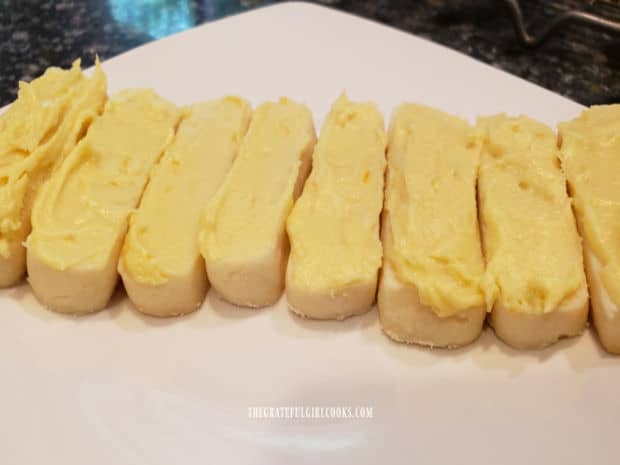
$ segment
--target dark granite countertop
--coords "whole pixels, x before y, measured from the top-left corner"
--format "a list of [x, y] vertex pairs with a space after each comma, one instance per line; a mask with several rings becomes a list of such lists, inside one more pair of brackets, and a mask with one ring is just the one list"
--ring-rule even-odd
[[[521, 45], [514, 32], [505, 3], [499, 0], [324, 0], [316, 2], [379, 21], [433, 40], [536, 83], [584, 104], [620, 102], [620, 35], [577, 25], [566, 27], [537, 49], [529, 49]], [[0, 107], [15, 98], [18, 79], [29, 80], [40, 74], [50, 65], [68, 66], [75, 57], [82, 57], [85, 65], [92, 64], [95, 53], [106, 59], [136, 46], [199, 24], [259, 6], [278, 2], [254, 0], [55, 0], [0, 0]], [[611, 0], [564, 0], [541, 2], [534, 0], [521, 0], [525, 17], [533, 31], [539, 29], [544, 22], [567, 7], [585, 9], [609, 18], [620, 19], [620, 4]]]

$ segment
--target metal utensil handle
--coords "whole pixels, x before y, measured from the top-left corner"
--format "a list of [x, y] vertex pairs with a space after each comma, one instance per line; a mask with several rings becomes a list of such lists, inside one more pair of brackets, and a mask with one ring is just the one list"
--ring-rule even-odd
[[516, 32], [523, 44], [529, 47], [535, 47], [547, 40], [553, 31], [562, 24], [570, 21], [583, 23], [620, 33], [620, 22], [607, 19], [588, 13], [581, 11], [573, 10], [567, 11], [558, 15], [549, 22], [538, 36], [534, 36], [529, 33], [526, 28], [519, 2], [518, 0], [505, 0], [511, 12], [512, 21]]

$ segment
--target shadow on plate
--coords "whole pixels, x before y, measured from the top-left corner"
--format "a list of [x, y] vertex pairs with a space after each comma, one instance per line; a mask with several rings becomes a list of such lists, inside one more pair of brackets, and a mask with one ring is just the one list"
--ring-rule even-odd
[[[586, 329], [583, 334], [570, 338], [565, 338], [547, 348], [536, 350], [519, 350], [512, 348], [496, 337], [491, 327], [485, 326], [479, 338], [472, 343], [462, 348], [454, 349], [431, 348], [415, 345], [411, 345], [395, 342], [383, 334], [382, 348], [388, 355], [403, 364], [413, 368], [418, 367], [422, 368], [457, 361], [471, 360], [474, 365], [483, 370], [507, 373], [511, 376], [517, 376], [534, 364], [547, 363], [558, 358], [564, 359], [574, 372], [581, 372], [590, 369], [608, 365], [615, 362], [614, 357], [604, 351], [597, 340], [591, 328]], [[378, 342], [375, 334], [367, 333], [365, 338], [370, 342]]]
[[220, 298], [214, 290], [210, 289], [204, 301], [199, 308], [192, 312], [181, 316], [159, 317], [147, 315], [139, 312], [127, 298], [125, 292], [121, 291], [122, 298], [118, 303], [117, 307], [110, 305], [108, 309], [118, 315], [117, 323], [123, 328], [137, 331], [145, 329], [166, 327], [179, 324], [199, 328], [211, 328], [224, 326], [257, 316], [262, 312], [272, 310], [269, 308], [257, 309], [238, 307], [227, 302]]
[[317, 339], [331, 338], [336, 334], [348, 333], [354, 331], [366, 332], [372, 327], [378, 327], [377, 322], [378, 318], [376, 306], [366, 313], [348, 318], [341, 321], [327, 320], [319, 320], [304, 318], [297, 315], [288, 309], [285, 297], [280, 300], [277, 308], [271, 313], [273, 325], [277, 332], [288, 337], [293, 337]]
[[587, 370], [616, 363], [616, 358], [603, 350], [593, 328], [589, 328], [580, 336], [564, 339], [549, 347], [541, 350], [523, 351], [511, 348], [496, 337], [490, 327], [485, 327], [479, 339], [466, 347], [452, 350], [446, 349], [434, 349], [395, 342], [382, 333], [375, 307], [365, 314], [340, 321], [330, 321], [304, 319], [288, 311], [284, 295], [275, 306], [258, 309], [238, 307], [223, 301], [214, 290], [209, 291], [203, 305], [196, 311], [180, 317], [161, 318], [144, 315], [136, 310], [127, 297], [120, 280], [106, 309], [96, 313], [78, 316], [58, 313], [46, 309], [38, 302], [25, 279], [21, 284], [2, 291], [3, 295], [19, 303], [20, 307], [30, 315], [44, 322], [63, 319], [79, 325], [113, 320], [121, 328], [131, 331], [140, 331], [180, 324], [205, 329], [229, 326], [251, 318], [268, 317], [277, 333], [290, 338], [325, 340], [339, 334], [359, 332], [360, 336], [359, 343], [372, 344], [400, 363], [412, 368], [421, 368], [459, 361], [469, 360], [481, 370], [507, 373], [511, 376], [517, 376], [533, 364], [547, 363], [560, 357], [576, 372], [583, 372]]

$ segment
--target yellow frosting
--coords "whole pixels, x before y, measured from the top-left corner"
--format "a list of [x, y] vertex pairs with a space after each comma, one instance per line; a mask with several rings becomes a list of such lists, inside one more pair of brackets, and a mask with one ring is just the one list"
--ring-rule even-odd
[[237, 97], [227, 97], [219, 100], [196, 105], [189, 108], [181, 122], [174, 141], [153, 171], [138, 210], [132, 215], [121, 258], [121, 272], [144, 284], [157, 285], [167, 282], [170, 276], [188, 275], [201, 258], [198, 246], [198, 235], [201, 215], [206, 204], [223, 181], [237, 153], [239, 144], [248, 127], [251, 115], [251, 108], [247, 102]]
[[419, 105], [403, 104], [395, 110], [390, 128], [388, 159], [388, 182], [386, 192], [386, 207], [390, 220], [384, 236], [385, 256], [400, 282], [416, 286], [421, 303], [429, 307], [439, 316], [446, 317], [471, 308], [483, 306], [485, 302], [483, 278], [485, 270], [479, 235], [476, 199], [476, 184], [482, 140], [480, 133], [473, 130], [466, 121], [431, 108]]
[[285, 233], [285, 222], [294, 202], [294, 194], [301, 165], [301, 156], [313, 148], [315, 137], [311, 113], [305, 106], [282, 97], [278, 103], [269, 102], [262, 104], [256, 109], [247, 133], [241, 144], [239, 153], [224, 183], [207, 206], [200, 238], [201, 251], [207, 262], [225, 259], [229, 261], [243, 263], [270, 252], [281, 235]]
[[383, 193], [386, 139], [383, 118], [373, 103], [352, 103], [343, 95], [334, 104], [324, 124], [313, 155], [313, 167], [302, 194], [296, 203], [287, 222], [289, 238], [291, 243], [292, 279], [299, 286], [309, 289], [334, 289], [375, 279], [382, 261], [382, 249], [379, 237], [379, 220], [383, 202]]
[[562, 166], [570, 184], [576, 212], [579, 217], [585, 239], [602, 266], [601, 276], [604, 287], [615, 304], [620, 307], [620, 104], [604, 106], [595, 106], [585, 111], [573, 121], [560, 124]]
[[479, 120], [479, 126], [487, 132], [482, 154], [479, 179], [479, 198], [487, 267], [488, 285], [487, 296], [494, 294], [508, 310], [538, 314], [553, 311], [585, 286], [581, 245], [566, 188], [566, 181], [560, 168], [555, 134], [546, 126], [525, 117], [511, 118], [501, 115]]
[[126, 230], [128, 216], [138, 203], [150, 171], [172, 139], [180, 114], [176, 107], [160, 98], [150, 90], [121, 91], [106, 103], [103, 115], [92, 124], [87, 134], [42, 187], [34, 205], [32, 217], [33, 230], [27, 242], [29, 253], [34, 252], [49, 266], [62, 270], [72, 267], [83, 269], [102, 269], [117, 248]]
[[106, 78], [98, 63], [91, 78], [84, 77], [80, 68], [80, 61], [76, 60], [70, 70], [50, 68], [41, 76], [30, 83], [20, 82], [18, 98], [4, 114], [0, 115], [0, 257], [8, 258], [12, 243], [23, 241], [30, 228], [30, 212], [33, 199], [40, 185], [47, 177], [55, 165], [68, 154], [83, 135], [89, 124], [102, 110], [106, 97]]

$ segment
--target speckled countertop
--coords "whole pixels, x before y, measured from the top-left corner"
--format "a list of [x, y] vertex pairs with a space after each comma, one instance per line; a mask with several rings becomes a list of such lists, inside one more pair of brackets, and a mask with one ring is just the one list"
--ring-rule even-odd
[[[325, 0], [317, 2], [373, 19], [419, 35], [453, 48], [585, 104], [620, 102], [620, 35], [580, 26], [570, 26], [554, 36], [540, 47], [532, 50], [522, 46], [514, 33], [506, 6], [502, 0]], [[43, 72], [50, 65], [68, 66], [75, 57], [82, 57], [85, 65], [91, 65], [96, 52], [105, 59], [147, 42], [193, 26], [275, 1], [243, 0], [0, 0], [0, 107], [15, 98], [18, 79], [29, 80]], [[525, 17], [532, 30], [537, 30], [547, 20], [566, 8], [579, 8], [620, 20], [620, 6], [609, 0], [563, 0], [553, 1], [521, 0]]]

